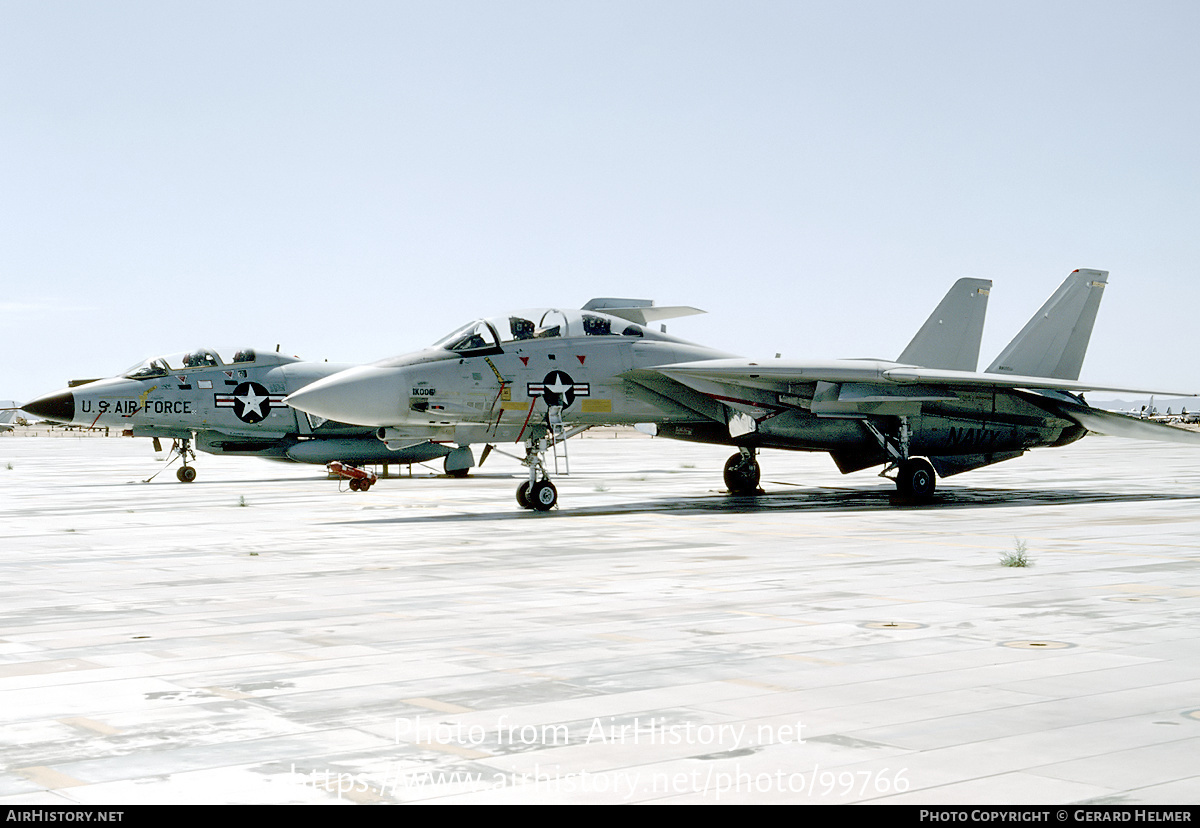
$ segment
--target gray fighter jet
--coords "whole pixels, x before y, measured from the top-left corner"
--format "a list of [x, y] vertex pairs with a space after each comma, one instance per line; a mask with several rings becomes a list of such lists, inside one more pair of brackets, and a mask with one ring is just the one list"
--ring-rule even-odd
[[760, 471], [755, 452], [762, 448], [828, 452], [843, 474], [883, 464], [904, 500], [929, 501], [937, 479], [1017, 457], [1033, 447], [1066, 445], [1091, 432], [1200, 444], [1200, 435], [1092, 408], [1080, 394], [1090, 390], [1148, 392], [1077, 381], [1107, 276], [1105, 271], [1074, 271], [985, 372], [975, 370], [988, 282], [960, 279], [896, 362], [866, 359], [815, 362], [737, 358], [654, 331], [643, 324], [654, 307], [623, 307], [620, 300], [592, 301], [580, 311], [541, 310], [520, 312], [470, 323], [426, 350], [349, 370], [314, 383], [288, 397], [286, 403], [312, 414], [379, 428], [380, 439], [399, 448], [418, 438], [464, 443], [523, 442], [530, 476], [517, 490], [521, 506], [545, 511], [555, 505], [558, 496], [545, 466], [546, 453], [573, 434], [597, 424], [653, 423], [664, 437], [737, 446], [725, 466], [725, 482], [733, 494], [757, 493]]
[[401, 451], [390, 451], [374, 437], [375, 430], [302, 414], [283, 404], [284, 397], [315, 380], [343, 371], [348, 365], [302, 361], [295, 357], [249, 348], [225, 351], [202, 348], [189, 352], [146, 359], [115, 377], [82, 382], [24, 403], [21, 409], [49, 421], [85, 427], [117, 427], [129, 436], [171, 439], [182, 462], [175, 475], [180, 482], [193, 482], [196, 476], [192, 446], [207, 453], [252, 456], [324, 465], [335, 460], [351, 464], [410, 463], [445, 457], [446, 473], [461, 477], [475, 464], [469, 447], [448, 446], [428, 441], [415, 441]]

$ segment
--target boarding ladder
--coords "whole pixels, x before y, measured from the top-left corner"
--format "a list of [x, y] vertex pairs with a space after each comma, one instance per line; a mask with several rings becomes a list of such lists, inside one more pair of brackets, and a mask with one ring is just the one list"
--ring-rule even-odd
[[[569, 475], [569, 463], [566, 439], [571, 435], [566, 433], [566, 428], [562, 419], [562, 406], [550, 406], [547, 415], [549, 443], [554, 456], [555, 474]], [[559, 464], [560, 457], [562, 461], [561, 471]]]

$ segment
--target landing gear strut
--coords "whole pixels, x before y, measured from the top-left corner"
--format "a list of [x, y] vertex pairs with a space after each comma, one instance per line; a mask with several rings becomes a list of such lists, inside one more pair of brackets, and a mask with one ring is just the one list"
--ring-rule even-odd
[[549, 479], [543, 463], [543, 457], [546, 447], [543, 439], [533, 439], [526, 446], [527, 451], [524, 463], [529, 469], [529, 480], [521, 482], [516, 491], [517, 502], [523, 508], [539, 511], [548, 511], [557, 504], [557, 489]]
[[900, 416], [898, 427], [894, 434], [886, 434], [870, 420], [862, 420], [865, 426], [889, 455], [890, 461], [880, 474], [886, 477], [886, 473], [894, 469], [897, 473], [894, 479], [899, 497], [919, 502], [927, 502], [932, 500], [936, 485], [936, 477], [934, 467], [927, 461], [920, 458], [911, 458], [909, 450], [910, 430], [907, 416]]
[[724, 468], [724, 481], [730, 493], [737, 495], [751, 495], [760, 492], [758, 487], [761, 477], [761, 469], [755, 457], [754, 449], [746, 448], [740, 448], [739, 453], [730, 457], [726, 462]]
[[176, 471], [177, 480], [182, 483], [193, 483], [197, 476], [197, 472], [194, 467], [188, 465], [188, 457], [189, 453], [194, 463], [195, 459], [195, 455], [190, 446], [191, 441], [188, 437], [181, 440], [177, 440], [173, 442], [173, 450], [177, 452], [182, 460], [183, 465]]

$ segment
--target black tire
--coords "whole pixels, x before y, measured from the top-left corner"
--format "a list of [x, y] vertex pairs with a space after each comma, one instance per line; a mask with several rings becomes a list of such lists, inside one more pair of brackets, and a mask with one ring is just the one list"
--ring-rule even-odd
[[361, 491], [363, 487], [362, 486], [360, 481], [356, 478], [351, 478], [348, 485], [351, 491]]
[[548, 480], [543, 480], [534, 484], [530, 491], [529, 499], [533, 508], [538, 511], [547, 511], [553, 508], [557, 501], [557, 491], [555, 486]]
[[724, 468], [724, 482], [731, 493], [737, 495], [747, 495], [757, 493], [761, 475], [761, 469], [757, 461], [753, 459], [746, 460], [740, 452], [727, 459]]
[[529, 481], [523, 481], [518, 487], [516, 491], [516, 499], [519, 505], [525, 509], [532, 509], [533, 506], [529, 498], [530, 485]]
[[467, 477], [469, 473], [469, 469], [459, 469], [452, 471], [447, 471], [446, 474], [453, 478], [463, 478]]
[[191, 483], [196, 479], [197, 473], [194, 467], [184, 466], [177, 470], [176, 475], [179, 482], [184, 483]]
[[900, 494], [919, 502], [926, 502], [932, 499], [936, 488], [936, 475], [931, 463], [922, 459], [911, 459], [901, 463], [898, 471], [897, 482], [897, 489]]

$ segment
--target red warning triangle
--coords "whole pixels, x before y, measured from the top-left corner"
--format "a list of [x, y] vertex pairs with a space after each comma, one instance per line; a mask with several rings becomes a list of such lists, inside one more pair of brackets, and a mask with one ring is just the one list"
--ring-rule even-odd
[[577, 358], [582, 366], [585, 362], [586, 356], [584, 355], [577, 355]]
[[530, 357], [522, 356], [518, 358], [522, 361], [523, 365], [527, 365]]

